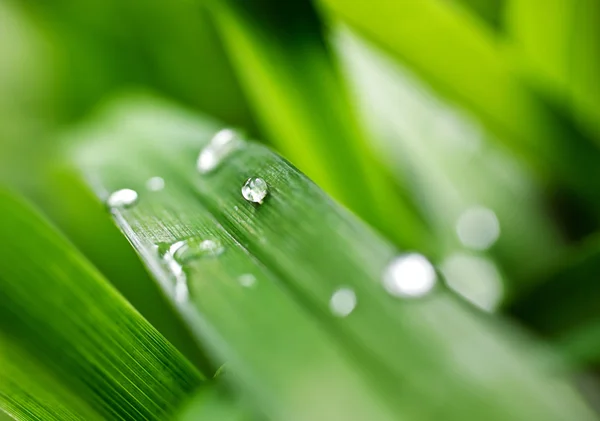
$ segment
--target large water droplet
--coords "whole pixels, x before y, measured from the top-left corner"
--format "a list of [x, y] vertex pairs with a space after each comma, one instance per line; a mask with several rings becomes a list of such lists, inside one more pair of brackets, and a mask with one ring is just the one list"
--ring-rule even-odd
[[492, 311], [498, 307], [503, 295], [503, 284], [501, 276], [495, 264], [488, 258], [462, 253], [455, 253], [448, 257], [441, 265], [441, 270], [446, 280], [447, 285], [456, 292], [475, 305], [486, 311]]
[[174, 259], [181, 264], [184, 264], [196, 259], [203, 257], [212, 257], [220, 255], [225, 250], [218, 240], [204, 239], [193, 237], [173, 244], [170, 252]]
[[395, 258], [388, 266], [385, 271], [383, 278], [383, 283], [384, 287], [391, 295], [403, 297], [419, 297], [424, 295], [431, 291], [435, 285], [437, 278], [434, 268], [428, 260], [422, 255], [415, 253], [409, 253]]
[[254, 286], [256, 282], [256, 277], [252, 274], [244, 274], [240, 276], [239, 275], [238, 281], [243, 287], [250, 288]]
[[243, 186], [241, 190], [244, 198], [248, 201], [261, 204], [268, 193], [268, 185], [262, 178], [254, 177], [248, 179]]
[[157, 250], [160, 256], [163, 260], [167, 268], [175, 278], [175, 283], [173, 291], [173, 295], [175, 300], [180, 303], [187, 301], [189, 294], [185, 266], [194, 260], [207, 257], [214, 257], [220, 255], [225, 249], [218, 240], [204, 239], [197, 237], [192, 237], [170, 244], [162, 243], [157, 245]]
[[331, 297], [329, 304], [330, 310], [335, 316], [342, 317], [346, 317], [353, 312], [356, 307], [357, 303], [357, 298], [355, 292], [351, 289], [346, 287], [342, 287], [335, 291]]
[[198, 157], [197, 162], [197, 169], [202, 174], [206, 174], [216, 169], [223, 160], [232, 153], [241, 147], [244, 143], [237, 132], [231, 129], [223, 129], [216, 133], [211, 140], [208, 145], [203, 148]]
[[111, 208], [126, 208], [131, 206], [136, 203], [138, 199], [138, 195], [136, 191], [131, 189], [122, 189], [114, 192], [110, 195], [107, 201], [107, 205]]
[[158, 176], [156, 176], [147, 180], [146, 185], [147, 189], [151, 191], [159, 191], [163, 189], [165, 185], [165, 182], [163, 178]]
[[177, 279], [174, 291], [174, 299], [179, 303], [183, 303], [187, 301], [189, 297], [189, 291], [187, 283], [187, 277], [181, 277]]
[[464, 211], [460, 216], [456, 225], [456, 232], [460, 241], [465, 246], [477, 250], [486, 250], [494, 244], [500, 235], [500, 225], [495, 213], [491, 210], [487, 208], [479, 206], [475, 206]]

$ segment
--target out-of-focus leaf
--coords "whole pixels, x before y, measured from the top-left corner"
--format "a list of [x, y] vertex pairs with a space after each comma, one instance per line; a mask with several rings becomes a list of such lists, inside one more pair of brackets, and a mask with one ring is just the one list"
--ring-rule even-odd
[[207, 1], [240, 78], [262, 126], [269, 137], [269, 141], [327, 191], [372, 225], [404, 247], [421, 250], [434, 255], [437, 251], [434, 242], [430, 241], [429, 232], [408, 198], [399, 196], [402, 190], [396, 187], [374, 159], [348, 102], [348, 95], [326, 50], [317, 16], [308, 2], [269, 2]]
[[220, 381], [216, 381], [206, 385], [199, 391], [195, 394], [193, 398], [180, 413], [177, 417], [177, 421], [252, 421], [258, 419], [247, 412], [245, 407], [238, 401], [231, 397], [230, 393], [224, 390]]
[[600, 142], [600, 0], [553, 0], [544, 2], [542, 8], [539, 3], [529, 1], [509, 0], [507, 8], [506, 19], [508, 30], [507, 36], [511, 51], [527, 80], [557, 102], [570, 109], [575, 119]]
[[[410, 180], [409, 188], [435, 231], [436, 240], [444, 251], [442, 267], [455, 266], [457, 252], [469, 251], [482, 254], [487, 253], [498, 260], [506, 276], [507, 287], [504, 294], [508, 296], [523, 288], [560, 255], [564, 248], [558, 228], [548, 213], [543, 200], [543, 189], [532, 174], [513, 155], [494, 140], [493, 135], [471, 116], [441, 99], [408, 69], [393, 60], [378, 48], [347, 28], [337, 28], [332, 39], [353, 90], [357, 105], [371, 133], [374, 145], [384, 163], [402, 179]], [[447, 274], [450, 285], [458, 275], [464, 283], [469, 275], [474, 279], [473, 290], [489, 290], [484, 307], [496, 306], [503, 295], [501, 280], [488, 275], [492, 272], [459, 275], [453, 270]], [[473, 211], [492, 216], [482, 220], [468, 216]], [[471, 238], [466, 239], [456, 232], [464, 229], [465, 223]]]
[[[195, 136], [170, 129], [158, 132], [157, 126], [167, 124], [169, 112], [159, 120], [157, 112], [136, 120], [130, 117], [141, 114], [121, 109], [100, 119], [81, 137], [87, 140], [74, 157], [102, 202], [121, 188], [137, 190], [139, 199], [131, 205], [111, 208], [116, 222], [216, 358], [225, 360], [236, 376], [230, 378], [269, 418], [300, 420], [432, 419], [545, 420], [594, 419], [574, 390], [548, 366], [547, 356], [535, 344], [482, 317], [439, 285], [423, 297], [394, 297], [385, 289], [386, 270], [398, 251], [329, 198], [286, 161], [260, 145], [248, 143], [224, 158], [212, 172], [198, 174], [195, 164], [197, 155], [212, 135], [208, 122], [199, 119]], [[268, 195], [260, 206], [243, 199], [240, 189], [248, 177], [261, 177], [268, 184]], [[356, 300], [341, 318], [334, 294], [342, 288]], [[428, 264], [420, 259], [414, 272], [410, 270], [393, 285], [418, 280], [420, 271], [430, 271]], [[163, 178], [164, 188], [147, 190], [147, 179], [157, 175]]]
[[0, 334], [2, 339], [0, 365], [0, 404], [4, 410], [22, 420], [53, 419], [89, 419], [152, 420], [165, 419], [176, 411], [181, 403], [201, 384], [202, 376], [129, 305], [68, 242], [26, 204], [5, 191], [0, 191], [0, 298]]
[[600, 179], [597, 175], [600, 150], [572, 125], [570, 121], [542, 102], [517, 75], [511, 60], [507, 59], [502, 47], [487, 27], [468, 12], [448, 1], [410, 1], [376, 0], [366, 2], [359, 0], [320, 0], [321, 4], [332, 16], [343, 20], [391, 53], [430, 83], [439, 94], [472, 112], [490, 129], [497, 134], [497, 138], [539, 172], [544, 179], [568, 185], [586, 200], [595, 211], [600, 216]]
[[[510, 313], [531, 328], [543, 335], [554, 339], [567, 337], [578, 332], [583, 332], [586, 327], [592, 325], [600, 320], [600, 310], [597, 305], [600, 300], [600, 238], [596, 236], [588, 241], [557, 264], [550, 268], [545, 276], [536, 283], [539, 285], [512, 303], [509, 309]], [[600, 347], [596, 351], [600, 358]]]
[[450, 0], [462, 5], [470, 10], [477, 15], [483, 20], [492, 28], [498, 31], [500, 36], [502, 35], [502, 31], [504, 28], [504, 17], [507, 0]]

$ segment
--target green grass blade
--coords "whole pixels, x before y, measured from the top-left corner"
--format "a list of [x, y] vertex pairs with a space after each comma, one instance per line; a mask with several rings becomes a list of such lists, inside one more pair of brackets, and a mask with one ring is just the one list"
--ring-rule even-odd
[[[320, 33], [320, 23], [311, 7], [272, 2], [268, 6], [256, 1], [240, 2], [234, 1], [207, 2], [240, 78], [262, 126], [272, 144], [327, 191], [372, 225], [404, 247], [435, 253], [435, 244], [429, 240], [429, 232], [408, 199], [399, 197], [400, 189], [393, 185], [374, 160], [348, 101], [348, 94], [328, 53]], [[279, 15], [278, 22], [269, 19], [272, 13]]]
[[[250, 143], [229, 157], [214, 171], [200, 176], [194, 168], [198, 151], [208, 140], [207, 125], [199, 121], [196, 139], [155, 128], [132, 130], [129, 113], [122, 113], [120, 126], [114, 115], [100, 120], [93, 132], [81, 136], [88, 141], [74, 157], [102, 201], [117, 189], [130, 188], [139, 192], [139, 200], [133, 207], [113, 208], [114, 218], [166, 290], [170, 292], [201, 338], [217, 357], [228, 361], [241, 386], [266, 414], [276, 419], [344, 419], [396, 419], [427, 420], [443, 415], [444, 419], [531, 420], [594, 419], [574, 390], [547, 367], [545, 353], [534, 350], [539, 347], [510, 332], [502, 323], [490, 322], [440, 286], [421, 299], [400, 299], [387, 293], [381, 283], [382, 274], [398, 251], [334, 202], [289, 163], [262, 146]], [[246, 178], [260, 175], [268, 184], [270, 193], [261, 206], [247, 203], [239, 192]], [[356, 309], [343, 319], [331, 312], [331, 295], [341, 287], [352, 289], [357, 299]], [[188, 243], [196, 256], [182, 263], [183, 274], [164, 251], [179, 240], [198, 239]], [[163, 176], [166, 185], [161, 191], [148, 191], [145, 186], [149, 176]], [[201, 252], [203, 240], [211, 240], [208, 254]], [[251, 274], [255, 280], [249, 285], [239, 277]], [[216, 253], [214, 243], [224, 247]]]
[[[5, 191], [0, 191], [0, 235], [2, 239], [0, 267], [0, 329], [3, 339], [2, 351], [20, 358], [1, 358], [2, 373], [8, 373], [8, 382], [0, 382], [3, 406], [13, 398], [19, 400], [19, 391], [10, 385], [28, 385], [35, 382], [38, 389], [22, 389], [23, 394], [45, 389], [46, 395], [52, 395], [54, 390], [66, 390], [96, 414], [95, 419], [152, 420], [164, 419], [174, 412], [185, 398], [199, 386], [202, 376], [134, 310], [63, 237], [28, 206]], [[67, 411], [76, 411], [78, 418], [88, 419], [85, 413], [80, 413], [75, 401], [57, 399]], [[32, 376], [36, 366], [42, 366], [49, 375], [38, 378]]]

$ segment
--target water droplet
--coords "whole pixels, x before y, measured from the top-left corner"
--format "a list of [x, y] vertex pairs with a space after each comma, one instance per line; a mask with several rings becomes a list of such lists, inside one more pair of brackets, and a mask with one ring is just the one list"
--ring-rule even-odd
[[171, 246], [170, 253], [177, 262], [184, 264], [192, 260], [203, 257], [214, 257], [220, 255], [224, 250], [224, 248], [219, 241], [210, 239], [204, 239], [194, 237], [175, 243]]
[[207, 239], [202, 239], [198, 237], [191, 237], [184, 240], [178, 241], [171, 244], [161, 243], [157, 245], [157, 250], [165, 265], [175, 278], [175, 284], [172, 292], [175, 300], [180, 303], [186, 301], [189, 295], [185, 265], [197, 259], [208, 257], [215, 257], [219, 255], [224, 251], [224, 247], [217, 240]]
[[262, 178], [254, 177], [248, 179], [243, 186], [241, 191], [244, 198], [248, 201], [261, 204], [268, 193], [268, 185]]
[[131, 206], [135, 204], [138, 199], [138, 195], [136, 191], [131, 189], [122, 189], [114, 192], [110, 195], [107, 201], [108, 206], [112, 208], [126, 208]]
[[479, 206], [475, 206], [464, 211], [460, 216], [456, 224], [456, 232], [460, 241], [465, 246], [477, 250], [485, 250], [492, 246], [497, 240], [500, 234], [500, 225], [495, 213], [491, 210], [485, 207]]
[[351, 288], [344, 287], [335, 291], [331, 297], [329, 304], [330, 309], [332, 313], [336, 316], [341, 317], [346, 317], [353, 312], [356, 307], [357, 303], [357, 298], [355, 293]]
[[174, 299], [179, 303], [183, 303], [187, 301], [189, 297], [189, 291], [186, 277], [179, 277], [175, 285], [174, 295]]
[[238, 279], [238, 281], [243, 287], [250, 288], [254, 286], [256, 282], [256, 278], [254, 275], [250, 274], [243, 274], [245, 275], [241, 275]]
[[498, 307], [503, 295], [503, 284], [501, 276], [494, 263], [489, 259], [473, 255], [462, 253], [455, 253], [445, 259], [441, 266], [441, 270], [446, 280], [447, 285], [453, 290], [475, 305], [484, 310], [488, 311], [492, 311]]
[[197, 169], [202, 174], [206, 174], [216, 169], [223, 160], [232, 153], [241, 147], [244, 143], [237, 132], [231, 129], [223, 129], [216, 133], [211, 140], [208, 145], [205, 146], [200, 153], [197, 160]]
[[422, 255], [415, 253], [409, 253], [396, 258], [389, 264], [384, 273], [383, 282], [384, 287], [391, 295], [403, 297], [419, 297], [425, 295], [432, 290], [435, 285], [437, 278], [434, 268], [428, 260]]
[[163, 178], [158, 176], [156, 176], [147, 180], [146, 185], [147, 189], [151, 191], [159, 191], [163, 189], [165, 185], [165, 182]]

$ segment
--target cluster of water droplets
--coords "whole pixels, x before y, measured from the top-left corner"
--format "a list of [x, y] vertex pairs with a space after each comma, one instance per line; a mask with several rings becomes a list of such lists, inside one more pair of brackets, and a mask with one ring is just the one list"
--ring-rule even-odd
[[[422, 255], [415, 253], [407, 253], [399, 256], [392, 260], [385, 269], [381, 280], [383, 288], [391, 295], [399, 297], [420, 297], [429, 293], [435, 286], [437, 279], [436, 273], [430, 262]], [[219, 256], [225, 249], [217, 240], [192, 237], [186, 239], [169, 244], [162, 243], [158, 245], [159, 256], [175, 279], [174, 297], [177, 302], [186, 302], [189, 294], [185, 267], [197, 259]], [[197, 161], [197, 170], [202, 174], [207, 174], [215, 170], [223, 160], [245, 144], [238, 133], [230, 129], [223, 129], [215, 134], [207, 146], [200, 151]], [[338, 317], [348, 317], [356, 308], [359, 300], [353, 288], [344, 286], [337, 289], [330, 298], [329, 307], [332, 314]], [[241, 189], [241, 194], [246, 201], [261, 205], [270, 191], [266, 180], [259, 177], [251, 177], [244, 182]], [[128, 188], [115, 191], [109, 196], [107, 203], [110, 208], [128, 208], [138, 203], [138, 192]], [[164, 189], [165, 183], [163, 178], [156, 176], [147, 180], [146, 185], [147, 190], [155, 192]], [[242, 287], [251, 288], [256, 284], [256, 277], [249, 273], [238, 276], [237, 280]], [[491, 219], [480, 211], [474, 215], [476, 220]], [[467, 215], [470, 220], [473, 215]]]

